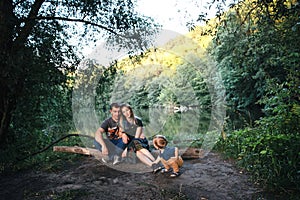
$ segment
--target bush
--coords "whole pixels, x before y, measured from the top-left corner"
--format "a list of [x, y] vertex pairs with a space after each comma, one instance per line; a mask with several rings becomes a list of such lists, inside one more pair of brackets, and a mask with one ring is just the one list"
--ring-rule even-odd
[[273, 189], [283, 188], [298, 189], [300, 188], [300, 170], [299, 166], [300, 158], [300, 134], [273, 134], [266, 130], [260, 127], [252, 129], [248, 128], [243, 130], [236, 131], [229, 135], [225, 141], [223, 141], [221, 145], [225, 154], [230, 157], [237, 159], [237, 164], [251, 173], [254, 181]]
[[[52, 138], [45, 134], [36, 132], [31, 135], [29, 140], [26, 136], [26, 138], [21, 138], [13, 143], [8, 144], [3, 147], [0, 152], [0, 173], [8, 173], [13, 172], [24, 169], [35, 169], [40, 168], [48, 170], [55, 170], [55, 169], [63, 166], [67, 162], [72, 162], [82, 155], [56, 152], [52, 152], [52, 146], [49, 145], [64, 135], [57, 136], [59, 138]], [[73, 145], [83, 146], [81, 138], [77, 137], [68, 137], [54, 145], [67, 146], [75, 146]]]
[[238, 160], [237, 163], [251, 173], [254, 180], [264, 185], [274, 189], [280, 189], [284, 188], [291, 189], [300, 189], [300, 116], [299, 93], [299, 71], [291, 71], [286, 81], [282, 83], [275, 79], [268, 80], [268, 91], [264, 97], [258, 102], [266, 106], [264, 110], [266, 116], [257, 121], [254, 128], [247, 128], [233, 132], [224, 140], [219, 143], [219, 147], [223, 150], [225, 154]]

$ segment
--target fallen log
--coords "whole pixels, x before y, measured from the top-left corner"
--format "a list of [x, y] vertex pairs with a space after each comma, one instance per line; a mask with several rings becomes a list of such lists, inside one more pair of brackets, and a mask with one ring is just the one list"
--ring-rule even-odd
[[54, 146], [53, 149], [54, 152], [60, 152], [73, 153], [86, 155], [93, 156], [97, 158], [102, 158], [103, 156], [101, 152], [99, 150], [91, 148], [87, 148], [76, 146], [71, 147], [69, 146]]
[[196, 159], [203, 158], [204, 154], [204, 153], [203, 149], [196, 148], [192, 148], [190, 147], [186, 149], [179, 149], [179, 153], [182, 157], [184, 159]]
[[[96, 157], [97, 159], [103, 157], [102, 153], [96, 149], [92, 148], [90, 148], [75, 146], [69, 147], [71, 146], [54, 146], [53, 149], [54, 152], [63, 152], [80, 154], [92, 156]], [[183, 159], [197, 159], [203, 157], [203, 151], [202, 149], [194, 148], [190, 148], [190, 147], [186, 149], [179, 149], [179, 153]], [[152, 153], [155, 156], [159, 155], [157, 150], [153, 150]]]

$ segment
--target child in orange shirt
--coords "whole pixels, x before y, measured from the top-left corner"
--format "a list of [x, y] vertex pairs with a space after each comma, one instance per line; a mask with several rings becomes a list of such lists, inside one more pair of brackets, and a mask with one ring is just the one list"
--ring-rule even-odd
[[180, 175], [179, 170], [181, 166], [182, 168], [183, 162], [183, 160], [180, 155], [179, 157], [179, 152], [177, 147], [169, 147], [167, 146], [168, 142], [165, 136], [161, 135], [158, 135], [153, 138], [153, 146], [157, 149], [159, 150], [159, 154], [157, 158], [154, 162], [156, 164], [160, 162], [164, 165], [164, 169], [160, 172], [164, 173], [169, 171], [171, 167], [173, 169], [173, 173], [169, 176], [172, 177], [176, 177]]

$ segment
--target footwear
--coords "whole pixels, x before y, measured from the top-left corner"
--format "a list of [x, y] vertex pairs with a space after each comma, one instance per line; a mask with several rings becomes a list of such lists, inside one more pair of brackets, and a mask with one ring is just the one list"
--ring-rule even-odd
[[109, 156], [103, 156], [101, 159], [102, 162], [106, 164], [110, 161], [110, 160]]
[[178, 177], [180, 174], [178, 172], [174, 172], [169, 176], [172, 177]]
[[152, 167], [153, 171], [151, 171], [155, 174], [161, 170], [162, 170], [162, 167], [157, 164], [152, 164]]
[[153, 169], [153, 173], [155, 174], [162, 170], [162, 167], [158, 167], [158, 168]]
[[113, 165], [117, 165], [117, 164], [121, 163], [121, 158], [118, 156], [114, 156], [114, 158]]
[[163, 169], [162, 168], [161, 173], [166, 173], [170, 170], [166, 169]]

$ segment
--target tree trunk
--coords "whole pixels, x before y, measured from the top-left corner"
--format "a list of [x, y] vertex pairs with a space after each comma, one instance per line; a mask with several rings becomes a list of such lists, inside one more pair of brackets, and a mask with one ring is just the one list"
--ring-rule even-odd
[[27, 66], [25, 61], [26, 57], [26, 50], [25, 45], [33, 27], [36, 23], [35, 19], [42, 4], [46, 0], [36, 0], [31, 8], [28, 18], [22, 22], [25, 22], [21, 28], [21, 21], [14, 15], [13, 0], [0, 0], [0, 31], [1, 35], [0, 40], [0, 107], [0, 144], [5, 143], [13, 112], [16, 107], [18, 97], [22, 94], [24, 82], [29, 72], [28, 66]]
[[[75, 146], [69, 147], [71, 146], [54, 146], [53, 149], [54, 152], [64, 152], [80, 154], [87, 155], [95, 156], [97, 158], [102, 158], [103, 156], [101, 152], [96, 149], [92, 148], [88, 148]], [[179, 153], [182, 157], [184, 159], [198, 159], [203, 157], [204, 155], [204, 153], [202, 149], [194, 148], [190, 148], [190, 147], [186, 149], [179, 149]], [[156, 150], [155, 150], [151, 152], [156, 156], [158, 155], [158, 151]]]
[[5, 142], [7, 134], [11, 119], [13, 109], [13, 105], [14, 103], [9, 100], [7, 96], [8, 96], [6, 90], [4, 89], [2, 83], [0, 89], [1, 90], [0, 95], [1, 93], [0, 108], [1, 109], [0, 116], [1, 121], [0, 124], [0, 144], [2, 144]]
[[11, 94], [14, 89], [9, 84], [13, 84], [13, 80], [11, 76], [10, 60], [12, 49], [13, 35], [16, 20], [13, 13], [13, 7], [12, 0], [0, 0], [0, 30], [1, 34], [0, 41], [0, 61], [1, 65], [0, 74], [0, 98], [1, 96], [0, 103], [0, 144], [3, 144], [6, 138], [11, 118], [12, 113], [14, 106], [14, 101]]

